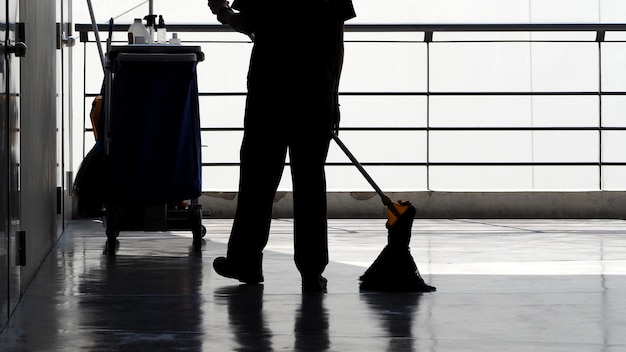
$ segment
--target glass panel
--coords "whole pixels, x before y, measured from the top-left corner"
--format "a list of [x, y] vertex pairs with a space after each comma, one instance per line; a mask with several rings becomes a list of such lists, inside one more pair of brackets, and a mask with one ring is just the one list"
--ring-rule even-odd
[[530, 77], [530, 43], [432, 43], [431, 47], [430, 68], [430, 88], [432, 92], [520, 92], [529, 91], [531, 86]]
[[529, 131], [453, 131], [435, 131], [430, 133], [430, 162], [526, 162], [533, 159], [532, 148], [532, 133]]
[[426, 96], [340, 96], [341, 110], [341, 127], [427, 127], [427, 114], [428, 104]]
[[595, 41], [597, 35], [595, 31], [589, 32], [533, 32], [530, 37], [532, 40], [539, 41]]
[[[379, 187], [386, 193], [398, 191], [423, 191], [427, 189], [427, 170], [425, 166], [364, 166], [365, 169]], [[326, 166], [327, 191], [332, 192], [374, 192], [373, 188], [355, 166]]]
[[[408, 163], [413, 162], [426, 162], [426, 132], [420, 131], [345, 131], [340, 134], [341, 140], [347, 147], [359, 162], [363, 163], [372, 162], [385, 162], [389, 163], [400, 162]], [[350, 162], [341, 149], [332, 141], [330, 147], [327, 162]]]
[[430, 127], [526, 127], [532, 125], [532, 118], [531, 111], [533, 107], [532, 101], [532, 97], [526, 96], [432, 96], [430, 100]]
[[202, 45], [202, 50], [207, 60], [198, 64], [197, 68], [198, 86], [200, 92], [235, 92], [239, 93], [246, 92], [247, 73], [252, 45], [248, 43], [213, 43], [209, 45]]
[[436, 166], [430, 168], [430, 189], [437, 191], [567, 191], [598, 190], [598, 167], [584, 166], [564, 166], [560, 167], [552, 166], [464, 166], [454, 167], [450, 166]]
[[213, 191], [222, 192], [235, 192], [238, 190], [239, 174], [239, 166], [209, 166], [202, 169], [202, 187], [205, 192]]
[[533, 189], [532, 176], [532, 167], [514, 166], [516, 167], [474, 166], [431, 166], [429, 171], [430, 179], [430, 189], [436, 191], [496, 191], [519, 190], [528, 190]]
[[239, 131], [205, 131], [201, 133], [201, 142], [202, 148], [201, 150], [203, 163], [239, 163], [239, 153], [242, 140], [243, 132]]
[[604, 131], [602, 134], [602, 162], [626, 162], [626, 131]]
[[533, 169], [533, 190], [540, 191], [594, 191], [599, 189], [599, 167], [595, 166], [535, 166]]
[[603, 189], [609, 191], [622, 191], [626, 190], [626, 166], [602, 166], [602, 175]]
[[530, 6], [531, 20], [536, 23], [552, 23], [559, 22], [584, 23], [597, 22], [599, 15], [599, 5], [600, 1], [583, 1], [561, 0], [530, 0]]
[[532, 127], [593, 127], [598, 126], [600, 109], [599, 104], [599, 100], [597, 96], [532, 96]]
[[234, 128], [243, 127], [243, 121], [245, 105], [245, 96], [204, 96], [199, 98], [201, 125], [204, 128], [214, 128], [219, 127]]
[[602, 127], [626, 127], [626, 114], [623, 113], [626, 111], [626, 96], [602, 96]]
[[433, 131], [430, 136], [430, 162], [554, 162], [597, 162], [599, 154], [598, 147], [598, 136], [597, 131], [459, 131]]
[[605, 92], [626, 92], [626, 65], [624, 65], [624, 58], [626, 55], [626, 43], [620, 43], [603, 43], [601, 47], [602, 51], [602, 90]]
[[532, 43], [532, 92], [591, 92], [598, 91], [599, 87], [598, 67], [599, 61], [597, 43]]
[[[533, 133], [533, 157], [532, 161], [539, 162], [578, 162], [597, 163], [599, 160], [599, 133], [596, 131], [538, 131]], [[563, 177], [563, 173], [555, 176]]]
[[391, 43], [345, 43], [345, 57], [341, 80], [340, 91], [347, 92], [425, 92], [427, 87], [426, 58], [426, 47], [424, 43], [413, 44]]

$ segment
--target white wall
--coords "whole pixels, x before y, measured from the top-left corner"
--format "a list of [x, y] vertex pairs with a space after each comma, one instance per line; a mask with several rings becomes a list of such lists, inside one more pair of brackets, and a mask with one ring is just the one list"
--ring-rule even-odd
[[[603, 76], [598, 75], [600, 55], [592, 33], [549, 34], [435, 33], [435, 41], [462, 41], [451, 43], [434, 43], [427, 49], [420, 33], [363, 34], [347, 33], [346, 56], [341, 92], [486, 92], [597, 92], [601, 80], [604, 91], [626, 91], [625, 45], [619, 42], [605, 43], [602, 47]], [[467, 132], [436, 132], [410, 131], [375, 133], [346, 131], [341, 136], [361, 161], [416, 162], [597, 162], [600, 157], [599, 140], [603, 141], [602, 161], [624, 161], [624, 132], [571, 131], [564, 133], [547, 131]], [[598, 127], [600, 100], [597, 96], [453, 96], [432, 96], [428, 102], [424, 96], [343, 96], [342, 101], [342, 127], [568, 127]], [[389, 1], [353, 0], [358, 17], [349, 23], [375, 24], [398, 23], [571, 23], [626, 22], [626, 2], [622, 0], [397, 0]], [[425, 167], [367, 167], [383, 189], [390, 191], [446, 190], [450, 191], [597, 190], [602, 182], [603, 189], [626, 190], [626, 167], [605, 167], [601, 170], [595, 166], [433, 167], [427, 172]], [[250, 45], [242, 35], [224, 34], [218, 37], [241, 42], [237, 43], [203, 45], [207, 61], [198, 65], [201, 92], [244, 92]], [[243, 114], [243, 97], [201, 99], [203, 127], [241, 127]], [[154, 0], [155, 13], [164, 15], [166, 23], [217, 23], [204, 1], [176, 1]], [[203, 162], [237, 162], [241, 132], [203, 133]], [[328, 167], [329, 191], [366, 191], [372, 189], [353, 167]], [[219, 167], [204, 173], [205, 190], [234, 191], [237, 187], [237, 167]], [[603, 126], [621, 127], [626, 125], [621, 113], [626, 107], [626, 99], [620, 96], [603, 97]], [[104, 0], [94, 0], [93, 4], [98, 21], [103, 23], [140, 3]], [[90, 92], [99, 89], [102, 73], [93, 64], [88, 71]], [[116, 23], [127, 23], [148, 13], [145, 5], [116, 19]], [[86, 1], [74, 4], [76, 22], [89, 23]], [[338, 148], [331, 148], [329, 162], [348, 161]], [[510, 39], [519, 41], [508, 43], [466, 43], [478, 39]], [[566, 41], [560, 44], [528, 43], [529, 38]], [[362, 43], [371, 39], [407, 41], [403, 43]], [[285, 174], [280, 190], [290, 190], [289, 173]], [[91, 63], [98, 63], [95, 47], [88, 50]], [[184, 34], [183, 39], [192, 40], [193, 34]], [[430, 77], [426, 69], [429, 56]]]
[[[353, 0], [358, 17], [352, 22], [369, 24], [382, 23], [453, 23], [457, 22], [468, 23], [539, 23], [546, 22], [623, 23], [626, 19], [626, 3], [622, 0], [390, 0], [386, 1], [374, 0]], [[154, 12], [165, 16], [166, 21], [174, 23], [217, 23], [209, 11], [205, 1], [199, 0], [153, 0]], [[148, 3], [125, 15], [121, 15], [143, 1], [99, 0], [91, 0], [98, 20], [104, 22], [114, 16], [118, 22], [129, 22], [134, 17], [143, 17], [148, 11]], [[74, 3], [75, 21], [82, 22], [89, 20], [86, 1], [78, 1]], [[289, 3], [285, 2], [281, 6]]]

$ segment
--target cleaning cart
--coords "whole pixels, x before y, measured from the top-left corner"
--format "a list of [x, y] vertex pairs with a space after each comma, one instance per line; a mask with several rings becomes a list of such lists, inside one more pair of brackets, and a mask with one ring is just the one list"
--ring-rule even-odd
[[200, 46], [166, 45], [150, 45], [124, 45], [108, 47], [105, 73], [104, 120], [100, 127], [104, 132], [104, 145], [108, 166], [108, 194], [105, 201], [105, 222], [108, 253], [114, 253], [117, 247], [120, 231], [156, 231], [191, 230], [193, 237], [193, 250], [199, 252], [206, 230], [202, 224], [203, 212], [197, 198], [201, 195], [201, 159], [200, 126], [197, 79], [196, 70], [197, 63], [205, 60]]

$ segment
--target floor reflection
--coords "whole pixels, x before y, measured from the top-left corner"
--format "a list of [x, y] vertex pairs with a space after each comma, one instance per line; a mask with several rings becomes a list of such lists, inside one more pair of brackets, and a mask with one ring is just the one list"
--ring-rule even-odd
[[114, 338], [117, 351], [137, 351], [170, 349], [201, 350], [203, 317], [202, 316], [202, 260], [193, 257], [119, 256], [103, 256], [99, 265], [88, 269], [82, 276], [79, 285], [80, 298], [77, 310], [79, 325], [89, 327], [93, 346], [105, 346]]
[[301, 302], [300, 307], [296, 310], [296, 315], [294, 331], [295, 335], [295, 351], [300, 352], [317, 351], [321, 352], [325, 351], [329, 351], [331, 343], [329, 336], [329, 321], [328, 312], [324, 305], [325, 294], [303, 293], [301, 297]]
[[238, 346], [235, 351], [272, 351], [272, 333], [268, 326], [263, 310], [263, 298], [264, 285], [238, 285], [218, 288], [214, 292], [217, 304], [226, 304], [228, 313], [228, 323], [233, 336]]
[[386, 351], [390, 352], [415, 351], [413, 332], [414, 330], [414, 321], [418, 310], [419, 300], [422, 294], [416, 293], [377, 293], [375, 294], [362, 294], [361, 298], [371, 310], [388, 336], [389, 342]]

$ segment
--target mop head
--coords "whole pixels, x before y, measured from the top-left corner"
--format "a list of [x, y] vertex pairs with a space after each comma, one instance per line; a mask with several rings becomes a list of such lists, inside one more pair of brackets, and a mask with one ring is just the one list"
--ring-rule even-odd
[[[436, 288], [426, 284], [420, 275], [409, 248], [412, 225], [416, 212], [415, 207], [407, 202], [400, 202], [400, 204], [395, 203], [388, 205], [396, 207], [393, 212], [396, 216], [390, 216], [390, 220], [387, 224], [388, 234], [388, 243], [374, 262], [360, 278], [360, 289], [367, 291], [402, 292], [431, 292], [436, 290]], [[400, 212], [395, 211], [400, 208]]]

